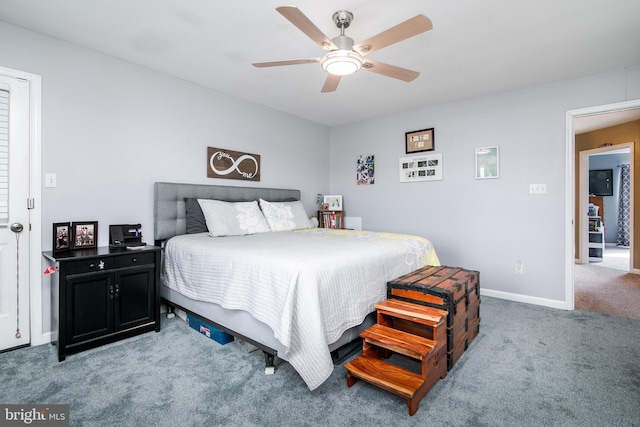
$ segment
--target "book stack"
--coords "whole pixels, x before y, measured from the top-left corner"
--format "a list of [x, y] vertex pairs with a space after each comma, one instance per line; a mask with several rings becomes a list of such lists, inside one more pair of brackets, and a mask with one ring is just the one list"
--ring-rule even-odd
[[344, 218], [342, 211], [319, 211], [319, 225], [321, 228], [325, 228], [340, 229], [344, 228], [343, 218]]

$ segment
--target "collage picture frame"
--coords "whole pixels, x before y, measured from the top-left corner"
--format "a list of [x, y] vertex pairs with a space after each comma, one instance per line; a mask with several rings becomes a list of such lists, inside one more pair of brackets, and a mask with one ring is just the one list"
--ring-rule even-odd
[[411, 154], [435, 150], [434, 132], [434, 128], [427, 128], [429, 129], [416, 130], [418, 131], [405, 132], [405, 154]]
[[444, 179], [442, 170], [443, 166], [442, 153], [431, 153], [413, 157], [405, 157], [399, 159], [399, 182], [406, 182], [435, 181]]

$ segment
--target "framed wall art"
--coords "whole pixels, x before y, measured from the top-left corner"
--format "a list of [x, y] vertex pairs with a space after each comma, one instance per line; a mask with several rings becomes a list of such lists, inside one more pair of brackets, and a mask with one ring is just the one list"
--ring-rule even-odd
[[405, 133], [405, 150], [406, 154], [410, 154], [428, 151], [432, 151], [435, 149], [434, 136], [434, 128], [420, 130], [408, 132]]
[[260, 181], [260, 155], [219, 148], [207, 147], [207, 177], [214, 178], [232, 179], [250, 181]]
[[64, 222], [60, 223], [53, 223], [53, 240], [52, 251], [54, 255], [65, 252], [69, 251], [71, 248], [71, 224], [68, 222]]
[[494, 146], [492, 147], [475, 148], [475, 179], [492, 179], [499, 178], [499, 146]]
[[98, 229], [98, 221], [90, 221], [88, 222], [73, 222], [71, 227], [72, 231], [72, 236], [71, 249], [82, 249], [95, 248], [97, 247]]
[[442, 167], [442, 153], [435, 153], [433, 154], [411, 157], [399, 158], [399, 178], [400, 182], [411, 182], [443, 180]]
[[368, 155], [360, 155], [357, 160], [356, 177], [356, 181], [357, 185], [365, 185], [374, 184], [375, 181], [374, 176], [374, 154]]

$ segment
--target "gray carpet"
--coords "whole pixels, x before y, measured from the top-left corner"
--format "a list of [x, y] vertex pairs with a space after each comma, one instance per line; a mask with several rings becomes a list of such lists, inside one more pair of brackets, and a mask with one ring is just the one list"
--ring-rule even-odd
[[329, 380], [312, 393], [288, 364], [280, 362], [274, 376], [263, 375], [264, 360], [260, 352], [247, 352], [246, 344], [235, 342], [222, 346], [191, 329], [181, 319], [163, 320], [161, 333], [154, 332], [68, 357], [65, 362], [57, 363], [54, 346], [46, 345], [0, 354], [0, 403], [70, 403], [71, 426], [177, 426], [254, 425], [409, 426], [640, 426], [640, 321], [581, 311], [570, 312], [483, 297], [481, 307], [481, 326], [479, 335], [446, 378], [438, 382], [424, 398], [416, 415], [408, 417], [406, 401], [362, 382], [347, 389], [343, 366], [337, 366]]
[[591, 311], [610, 315], [640, 319], [640, 276], [617, 269], [600, 267], [596, 264], [576, 264], [575, 269], [575, 308], [580, 310]]

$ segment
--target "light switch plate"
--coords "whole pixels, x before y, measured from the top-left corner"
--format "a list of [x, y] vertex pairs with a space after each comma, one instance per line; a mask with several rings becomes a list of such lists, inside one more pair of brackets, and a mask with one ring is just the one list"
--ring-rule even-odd
[[54, 173], [46, 173], [45, 176], [45, 187], [52, 188], [56, 187], [57, 184], [56, 179], [56, 174]]

